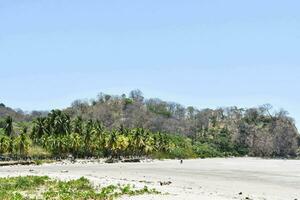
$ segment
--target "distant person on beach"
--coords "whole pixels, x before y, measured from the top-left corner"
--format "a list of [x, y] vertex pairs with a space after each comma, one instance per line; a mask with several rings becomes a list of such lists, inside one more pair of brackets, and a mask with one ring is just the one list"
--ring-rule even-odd
[[183, 164], [183, 160], [181, 158], [180, 163], [181, 164]]

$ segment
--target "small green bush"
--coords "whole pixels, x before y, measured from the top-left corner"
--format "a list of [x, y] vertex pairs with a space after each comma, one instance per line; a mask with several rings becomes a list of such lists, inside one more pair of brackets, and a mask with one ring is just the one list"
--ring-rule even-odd
[[28, 156], [34, 159], [48, 159], [52, 157], [51, 153], [43, 148], [35, 145], [36, 146], [31, 146], [28, 151]]
[[220, 157], [224, 156], [224, 154], [220, 152], [215, 148], [213, 146], [209, 146], [211, 145], [205, 143], [203, 144], [202, 144], [199, 143], [194, 145], [194, 150], [198, 157], [203, 158]]
[[173, 149], [172, 149], [169, 154], [169, 158], [174, 159], [176, 158], [181, 159], [193, 158], [197, 157], [195, 153], [194, 153], [192, 148], [177, 147]]

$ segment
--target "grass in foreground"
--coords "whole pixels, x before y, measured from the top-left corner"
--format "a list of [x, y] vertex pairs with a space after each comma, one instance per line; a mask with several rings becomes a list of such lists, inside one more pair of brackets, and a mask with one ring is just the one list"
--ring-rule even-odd
[[128, 195], [130, 196], [146, 194], [161, 194], [154, 189], [150, 189], [146, 186], [142, 189], [135, 189], [134, 186], [127, 185], [123, 186], [119, 185], [111, 185], [106, 187], [98, 188], [93, 187], [89, 180], [83, 177], [77, 180], [65, 181], [53, 180], [46, 176], [26, 176], [24, 177], [20, 177], [0, 178], [0, 199], [3, 200], [111, 200], [119, 197], [123, 195]]

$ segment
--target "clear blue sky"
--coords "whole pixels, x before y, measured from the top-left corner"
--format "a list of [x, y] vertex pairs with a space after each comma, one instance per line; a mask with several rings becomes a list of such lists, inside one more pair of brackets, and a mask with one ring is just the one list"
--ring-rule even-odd
[[141, 0], [113, 0], [109, 1], [93, 0], [82, 1], [70, 0], [2, 0], [0, 4], [0, 101], [14, 108], [18, 107], [26, 110], [60, 108], [68, 106], [74, 99], [95, 97], [99, 92], [117, 94], [128, 93], [131, 89], [140, 88], [147, 97], [157, 97], [178, 102], [184, 105], [194, 105], [200, 108], [238, 105], [247, 107], [269, 103], [276, 108], [284, 108], [289, 111], [291, 116], [300, 122], [300, 1], [266, 0], [243, 1], [239, 0], [186, 0]]

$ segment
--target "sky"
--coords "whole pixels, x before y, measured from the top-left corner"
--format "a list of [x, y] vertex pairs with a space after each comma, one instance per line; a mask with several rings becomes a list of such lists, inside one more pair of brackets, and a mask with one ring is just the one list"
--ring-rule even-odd
[[113, 0], [109, 1], [95, 0], [80, 1], [76, 0], [0, 0], [0, 101], [11, 107], [27, 110], [45, 110], [68, 107], [73, 100], [97, 97], [97, 93], [121, 94], [137, 88], [143, 91], [146, 98], [157, 97], [164, 100], [178, 102], [186, 106], [192, 105], [201, 108], [213, 108], [231, 106], [251, 107], [269, 103], [276, 109], [284, 108], [300, 125], [300, 1], [296, 0], [253, 0], [249, 1], [231, 0], [142, 0]]

